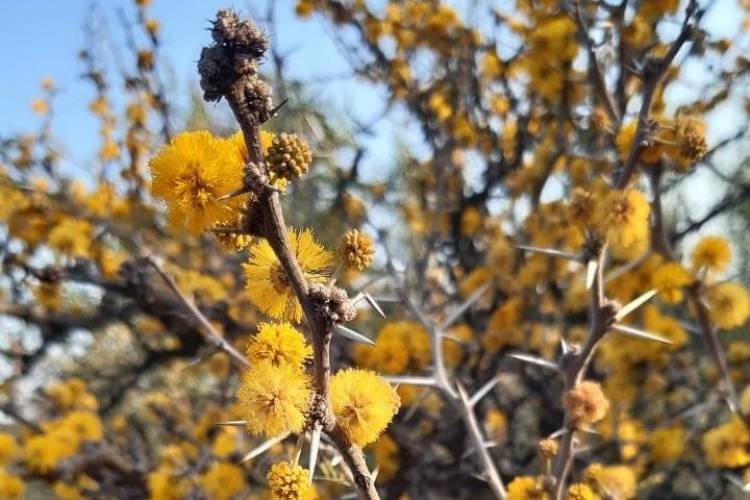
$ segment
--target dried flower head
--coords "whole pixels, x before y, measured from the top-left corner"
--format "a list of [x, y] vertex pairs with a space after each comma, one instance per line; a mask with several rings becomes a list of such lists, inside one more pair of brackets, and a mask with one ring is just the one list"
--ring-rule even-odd
[[282, 462], [272, 465], [267, 475], [272, 500], [311, 500], [316, 497], [314, 488], [309, 483], [310, 472], [298, 465], [287, 462]]
[[361, 271], [368, 267], [372, 262], [374, 254], [374, 244], [372, 238], [356, 229], [353, 229], [346, 232], [342, 238], [340, 248], [346, 264], [351, 267]]
[[707, 150], [706, 135], [706, 126], [702, 119], [697, 116], [689, 114], [679, 114], [675, 121], [675, 135], [680, 147], [680, 154], [690, 161], [694, 162], [700, 160], [705, 154]]
[[344, 430], [353, 443], [362, 446], [374, 442], [385, 429], [399, 409], [400, 401], [397, 392], [384, 380], [373, 372], [355, 369], [346, 369], [336, 373], [331, 379], [330, 390], [331, 405], [337, 421]]
[[298, 432], [303, 428], [311, 392], [309, 388], [309, 377], [297, 367], [286, 365], [276, 366], [268, 362], [255, 364], [242, 375], [242, 383], [238, 391], [238, 398], [244, 412], [248, 430], [255, 435], [262, 434], [270, 437], [279, 435], [285, 432]]
[[579, 428], [598, 422], [605, 416], [609, 408], [609, 402], [605, 396], [599, 383], [591, 381], [583, 381], [571, 389], [564, 395], [563, 404], [573, 426]]

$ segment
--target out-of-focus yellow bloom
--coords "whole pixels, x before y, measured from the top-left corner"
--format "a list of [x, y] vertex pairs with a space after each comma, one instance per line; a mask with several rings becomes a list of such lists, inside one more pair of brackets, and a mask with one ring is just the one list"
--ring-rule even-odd
[[717, 468], [735, 468], [747, 466], [750, 462], [750, 432], [739, 416], [733, 416], [726, 422], [706, 432], [702, 438], [702, 446], [707, 463], [711, 466]]
[[745, 288], [738, 283], [730, 282], [715, 285], [708, 289], [706, 296], [709, 306], [709, 311], [711, 320], [722, 329], [729, 330], [743, 325], [747, 320], [750, 315], [750, 296]]
[[674, 426], [656, 429], [651, 433], [649, 438], [650, 442], [651, 454], [652, 459], [655, 463], [660, 464], [671, 462], [680, 458], [683, 454], [685, 442], [685, 433], [683, 427], [679, 426]]
[[731, 251], [728, 243], [724, 238], [708, 236], [700, 240], [693, 249], [691, 254], [691, 258], [693, 269], [698, 270], [704, 268], [713, 272], [720, 272], [724, 270], [731, 259]]
[[653, 276], [653, 287], [658, 290], [660, 299], [669, 304], [677, 304], [681, 302], [683, 298], [683, 288], [691, 283], [693, 280], [692, 276], [678, 263], [674, 262], [668, 262], [657, 269]]
[[213, 500], [229, 500], [235, 497], [245, 486], [244, 476], [242, 468], [234, 464], [225, 462], [214, 462], [208, 469], [198, 480], [208, 497]]

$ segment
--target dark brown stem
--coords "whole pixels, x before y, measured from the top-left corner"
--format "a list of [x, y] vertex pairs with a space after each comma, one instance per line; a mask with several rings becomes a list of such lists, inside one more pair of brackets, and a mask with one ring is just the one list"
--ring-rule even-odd
[[[336, 423], [329, 404], [330, 364], [330, 344], [333, 333], [333, 324], [321, 312], [309, 295], [309, 289], [302, 270], [289, 244], [285, 222], [278, 192], [267, 189], [258, 194], [258, 205], [263, 221], [263, 233], [277, 257], [302, 308], [312, 338], [314, 387], [316, 395], [315, 402], [319, 407], [313, 409], [313, 413], [319, 416], [324, 430], [331, 438], [349, 466], [361, 497], [369, 499], [379, 498], [369, 471], [361, 448], [351, 442], [347, 435]], [[241, 128], [248, 152], [248, 162], [257, 165], [263, 165], [263, 157], [260, 139], [260, 125], [252, 112], [248, 109], [243, 92], [245, 82], [241, 77], [231, 87], [225, 96]]]

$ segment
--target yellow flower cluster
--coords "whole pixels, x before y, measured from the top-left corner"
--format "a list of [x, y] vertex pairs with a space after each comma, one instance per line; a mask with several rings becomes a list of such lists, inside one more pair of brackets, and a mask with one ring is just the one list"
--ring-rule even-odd
[[314, 489], [309, 483], [310, 472], [295, 464], [288, 462], [282, 462], [272, 465], [267, 475], [272, 500], [313, 500], [317, 496]]

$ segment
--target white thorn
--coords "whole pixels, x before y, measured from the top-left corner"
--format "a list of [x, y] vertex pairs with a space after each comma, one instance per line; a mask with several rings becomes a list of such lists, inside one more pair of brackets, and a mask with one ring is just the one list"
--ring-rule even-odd
[[353, 330], [342, 325], [336, 325], [335, 330], [344, 337], [352, 341], [368, 345], [375, 345], [375, 342], [363, 335]]
[[315, 425], [312, 431], [311, 438], [310, 446], [309, 469], [309, 484], [312, 484], [313, 475], [315, 470], [317, 460], [319, 452], [322, 429], [320, 425]]
[[651, 290], [636, 298], [622, 307], [615, 315], [615, 321], [619, 322], [624, 318], [644, 304], [654, 296], [656, 295], [657, 291], [655, 290]]
[[489, 381], [482, 386], [475, 394], [470, 397], [469, 404], [474, 407], [479, 401], [493, 389], [500, 379], [499, 375], [496, 375]]
[[591, 289], [594, 283], [596, 276], [597, 272], [598, 264], [596, 260], [590, 260], [587, 262], [586, 277], [586, 289]]
[[539, 366], [557, 371], [561, 370], [558, 365], [542, 358], [537, 357], [520, 353], [512, 353], [507, 355], [508, 356], [521, 361]]
[[480, 299], [483, 294], [488, 290], [491, 284], [489, 281], [475, 291], [459, 306], [454, 310], [442, 324], [439, 329], [444, 330], [454, 323], [470, 306]]
[[367, 301], [370, 305], [382, 318], [386, 318], [387, 317], [377, 302], [369, 293], [365, 293], [364, 296]]
[[522, 245], [514, 245], [514, 247], [523, 250], [529, 251], [546, 255], [553, 257], [558, 257], [563, 258], [568, 260], [579, 261], [581, 258], [577, 255], [572, 253], [559, 250], [539, 247]]
[[219, 422], [214, 425], [218, 426], [244, 426], [248, 423], [247, 422], [246, 420], [235, 420], [231, 421]]
[[434, 378], [430, 377], [418, 376], [409, 376], [407, 375], [403, 376], [395, 375], [390, 376], [383, 376], [384, 379], [390, 383], [395, 384], [400, 384], [420, 386], [435, 386], [436, 382]]
[[669, 339], [632, 327], [625, 325], [616, 324], [611, 326], [611, 330], [626, 335], [636, 338], [647, 340], [655, 341], [661, 343], [671, 345], [672, 343]]
[[290, 435], [286, 433], [279, 436], [269, 439], [265, 441], [260, 445], [245, 455], [239, 463], [245, 463], [260, 455], [269, 449], [276, 444], [280, 442]]

